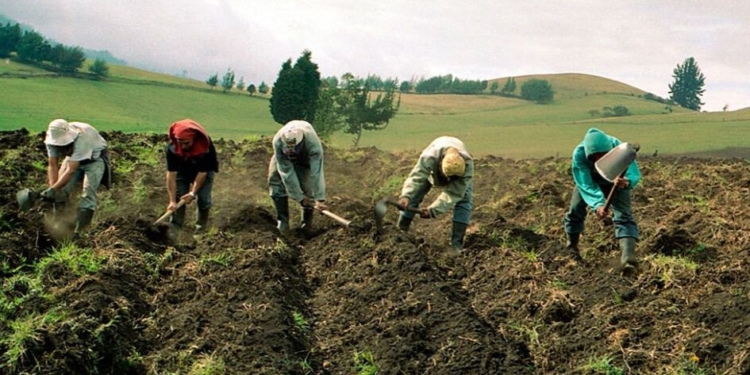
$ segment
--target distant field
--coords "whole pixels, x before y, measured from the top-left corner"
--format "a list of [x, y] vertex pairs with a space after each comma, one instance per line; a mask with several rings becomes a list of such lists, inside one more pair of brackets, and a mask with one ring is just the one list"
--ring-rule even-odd
[[[673, 106], [670, 111], [665, 105], [643, 99], [643, 91], [615, 81], [583, 74], [516, 77], [517, 85], [532, 77], [547, 79], [557, 94], [555, 101], [544, 106], [517, 99], [486, 95], [402, 95], [400, 111], [385, 131], [365, 132], [359, 145], [393, 151], [420, 150], [438, 135], [453, 135], [462, 138], [473, 154], [517, 158], [532, 158], [569, 155], [589, 127], [597, 127], [626, 141], [640, 142], [644, 153], [681, 153], [704, 152], [747, 147], [750, 143], [750, 110], [709, 113], [696, 113]], [[24, 128], [42, 132], [50, 120], [58, 117], [87, 122], [102, 130], [119, 130], [127, 132], [165, 132], [171, 122], [184, 118], [192, 118], [205, 125], [214, 137], [234, 139], [273, 135], [279, 127], [270, 116], [268, 97], [250, 97], [246, 92], [222, 94], [220, 89], [210, 90], [204, 82], [149, 72], [127, 67], [111, 66], [111, 78], [104, 82], [58, 77], [41, 70], [9, 61], [0, 63], [0, 130]], [[605, 119], [591, 116], [589, 112], [624, 104], [633, 116]], [[334, 147], [350, 147], [353, 136], [341, 133], [334, 135], [330, 143]]]

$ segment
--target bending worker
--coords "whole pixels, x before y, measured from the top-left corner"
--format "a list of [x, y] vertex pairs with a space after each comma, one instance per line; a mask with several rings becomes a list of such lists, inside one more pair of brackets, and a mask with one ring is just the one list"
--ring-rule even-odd
[[[452, 230], [450, 243], [453, 248], [458, 251], [462, 249], [465, 233], [470, 221], [473, 208], [473, 182], [474, 166], [473, 161], [463, 142], [457, 138], [448, 136], [442, 136], [434, 140], [421, 154], [416, 164], [410, 173], [403, 186], [399, 202], [402, 207], [417, 208], [434, 185], [443, 189], [438, 196], [428, 207], [421, 209], [420, 217], [427, 219], [438, 217], [453, 208]], [[400, 213], [397, 226], [407, 232], [416, 213], [405, 210]]]
[[[109, 188], [111, 180], [110, 173], [109, 155], [107, 149], [107, 143], [97, 130], [88, 124], [80, 122], [68, 122], [63, 119], [56, 119], [49, 123], [45, 140], [48, 156], [48, 166], [47, 171], [49, 188], [41, 193], [42, 199], [59, 203], [65, 203], [70, 192], [74, 189], [76, 184], [82, 180], [83, 190], [80, 200], [76, 220], [75, 234], [80, 234], [91, 222], [97, 206], [97, 190], [102, 184]], [[64, 158], [61, 166], [60, 157]]]
[[[206, 229], [212, 204], [212, 192], [214, 177], [219, 170], [219, 163], [214, 145], [206, 130], [198, 123], [189, 119], [184, 119], [176, 122], [171, 125], [168, 132], [169, 142], [166, 148], [166, 164], [167, 168], [166, 181], [169, 202], [167, 210], [174, 212], [170, 220], [174, 228], [179, 230], [183, 227], [185, 216], [185, 206], [197, 199], [197, 218], [195, 231], [200, 232]], [[184, 205], [178, 208], [178, 202], [185, 200]]]
[[609, 218], [610, 214], [605, 208], [606, 199], [613, 186], [617, 186], [611, 201], [611, 206], [614, 212], [613, 221], [615, 228], [615, 233], [621, 252], [620, 262], [622, 266], [634, 266], [637, 262], [635, 255], [636, 243], [639, 237], [639, 230], [631, 208], [631, 191], [637, 184], [641, 178], [641, 173], [635, 160], [627, 168], [624, 175], [616, 178], [614, 184], [609, 182], [596, 171], [595, 162], [621, 143], [619, 139], [608, 135], [596, 128], [591, 128], [586, 133], [583, 140], [574, 150], [572, 156], [572, 174], [575, 185], [572, 194], [570, 207], [564, 218], [564, 228], [568, 238], [567, 247], [578, 254], [578, 246], [587, 213], [587, 207], [591, 209], [599, 219], [605, 220]]
[[314, 209], [326, 210], [325, 199], [324, 157], [322, 144], [311, 124], [305, 121], [293, 120], [284, 125], [275, 135], [273, 139], [273, 154], [269, 163], [268, 176], [269, 191], [276, 210], [279, 231], [283, 233], [289, 230], [289, 208], [288, 197], [300, 204], [302, 208], [302, 228], [308, 230], [312, 227]]

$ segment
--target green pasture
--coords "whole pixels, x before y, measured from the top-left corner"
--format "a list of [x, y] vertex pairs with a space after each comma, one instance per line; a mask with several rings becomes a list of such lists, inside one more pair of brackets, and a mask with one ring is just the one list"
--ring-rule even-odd
[[[684, 153], [750, 146], [750, 109], [728, 112], [698, 113], [642, 99], [644, 92], [630, 86], [603, 78], [580, 74], [537, 76], [548, 80], [557, 94], [554, 103], [540, 105], [517, 99], [486, 95], [401, 95], [401, 110], [384, 131], [364, 132], [359, 145], [397, 152], [422, 150], [434, 137], [450, 134], [462, 138], [475, 156], [489, 155], [512, 158], [533, 158], [569, 155], [589, 127], [597, 127], [624, 140], [641, 143], [643, 153]], [[58, 118], [87, 122], [102, 130], [120, 130], [126, 132], [164, 132], [173, 121], [189, 117], [204, 125], [215, 138], [239, 139], [273, 135], [279, 127], [270, 116], [268, 98], [235, 92], [223, 94], [219, 88], [212, 90], [203, 82], [118, 66], [110, 66], [111, 77], [104, 81], [62, 77], [10, 61], [2, 61], [0, 68], [0, 130], [26, 128], [34, 132], [43, 131], [51, 119]], [[592, 117], [591, 112], [619, 105], [627, 107], [632, 115], [618, 118]], [[332, 147], [350, 147], [353, 135], [338, 133], [329, 141]], [[518, 77], [518, 85], [529, 77]]]

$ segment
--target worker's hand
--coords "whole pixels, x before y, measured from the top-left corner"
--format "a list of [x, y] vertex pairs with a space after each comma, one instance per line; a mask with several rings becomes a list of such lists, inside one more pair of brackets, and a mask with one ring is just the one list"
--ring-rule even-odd
[[428, 219], [432, 218], [432, 216], [429, 208], [423, 208], [421, 209], [419, 214], [422, 219]]
[[189, 204], [195, 199], [195, 195], [191, 192], [190, 192], [180, 197], [180, 200], [185, 200], [185, 205]]
[[614, 183], [618, 188], [626, 188], [630, 185], [630, 181], [626, 178], [621, 176], [619, 176], [615, 178]]
[[608, 210], [605, 209], [605, 206], [601, 206], [597, 208], [595, 212], [598, 218], [602, 220], [604, 220], [608, 218], [609, 214]]
[[51, 188], [49, 188], [40, 193], [40, 195], [41, 199], [48, 202], [55, 202], [56, 193], [55, 189]]
[[320, 211], [323, 211], [328, 209], [328, 208], [324, 201], [316, 201], [314, 205], [314, 208]]
[[398, 201], [398, 203], [401, 207], [405, 209], [409, 206], [410, 202], [410, 199], [406, 197], [401, 197]]
[[174, 212], [178, 209], [177, 204], [178, 206], [178, 202], [171, 202], [168, 204], [167, 211]]

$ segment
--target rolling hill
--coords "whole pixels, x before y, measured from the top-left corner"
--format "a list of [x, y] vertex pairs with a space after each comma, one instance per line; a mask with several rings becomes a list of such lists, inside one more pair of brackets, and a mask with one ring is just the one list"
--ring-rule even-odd
[[[702, 152], [741, 148], [750, 143], [750, 113], [747, 109], [720, 113], [698, 113], [644, 99], [644, 90], [602, 77], [577, 73], [514, 77], [518, 85], [532, 78], [548, 80], [555, 92], [555, 99], [551, 104], [541, 105], [514, 98], [488, 95], [401, 95], [401, 109], [385, 130], [365, 133], [359, 146], [392, 151], [418, 151], [438, 135], [455, 135], [465, 140], [474, 154], [519, 158], [535, 158], [568, 154], [589, 127], [598, 127], [622, 139], [642, 143], [645, 152], [678, 153]], [[125, 66], [110, 65], [110, 77], [104, 81], [65, 77], [7, 60], [0, 64], [0, 79], [4, 88], [0, 92], [0, 130], [24, 128], [41, 132], [51, 119], [60, 117], [87, 122], [102, 130], [121, 130], [127, 132], [163, 132], [172, 122], [182, 118], [192, 118], [205, 125], [214, 137], [236, 139], [272, 136], [278, 128], [270, 115], [267, 96], [233, 92], [226, 94], [210, 89], [204, 82], [156, 73]], [[604, 107], [625, 106], [632, 115], [624, 117], [601, 117]], [[342, 133], [333, 136], [328, 142], [335, 147], [349, 147], [353, 137]], [[507, 78], [496, 78], [501, 84]]]

